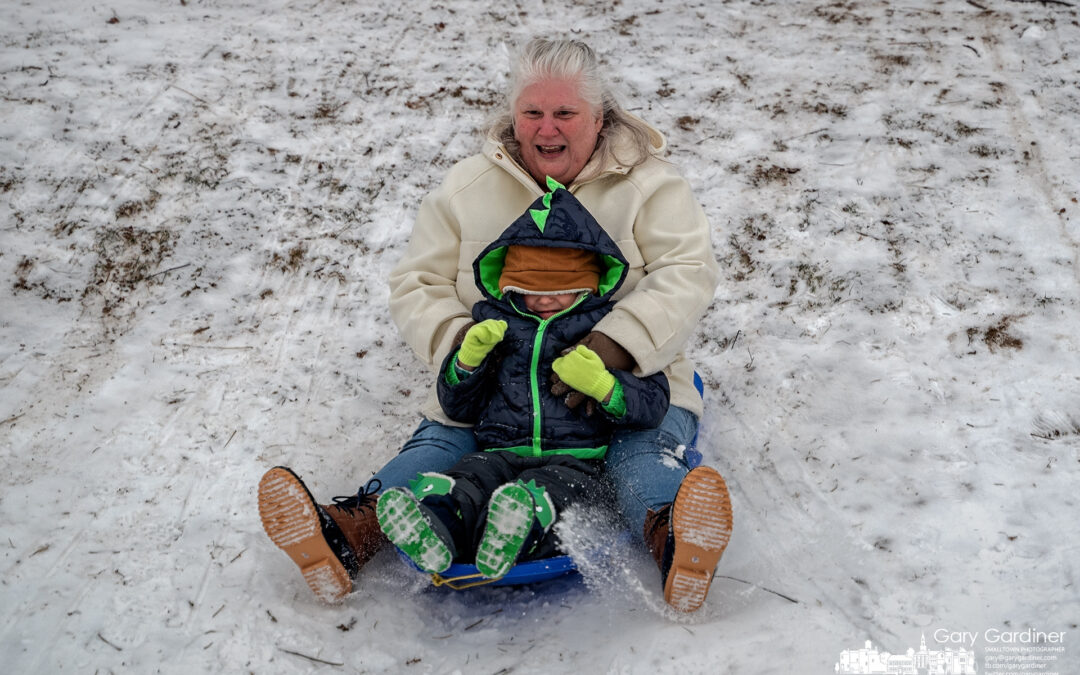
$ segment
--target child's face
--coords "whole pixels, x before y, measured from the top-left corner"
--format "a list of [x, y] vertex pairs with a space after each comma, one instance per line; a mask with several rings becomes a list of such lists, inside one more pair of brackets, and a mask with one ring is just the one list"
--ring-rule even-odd
[[579, 296], [579, 293], [561, 293], [563, 294], [542, 295], [524, 294], [522, 296], [525, 307], [528, 311], [538, 316], [542, 319], [546, 319], [572, 306]]

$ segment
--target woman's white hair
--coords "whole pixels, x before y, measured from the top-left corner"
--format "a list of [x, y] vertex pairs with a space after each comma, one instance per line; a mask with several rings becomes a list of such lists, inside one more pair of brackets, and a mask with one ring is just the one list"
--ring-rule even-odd
[[[521, 162], [520, 145], [515, 138], [514, 121], [514, 107], [523, 90], [534, 83], [548, 79], [573, 80], [578, 82], [580, 95], [592, 108], [594, 113], [603, 114], [603, 124], [592, 157], [598, 159], [601, 167], [614, 163], [633, 168], [647, 160], [652, 151], [652, 132], [645, 123], [625, 112], [605, 77], [597, 55], [586, 43], [579, 40], [532, 38], [519, 52], [511, 70], [508, 92], [489, 131], [490, 135], [500, 141], [517, 161]], [[626, 138], [619, 145], [619, 152], [627, 156], [616, 156], [616, 138]]]

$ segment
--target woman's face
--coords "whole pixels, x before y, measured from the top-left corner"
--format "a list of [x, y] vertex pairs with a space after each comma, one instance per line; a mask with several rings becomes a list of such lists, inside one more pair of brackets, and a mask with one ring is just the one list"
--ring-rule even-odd
[[522, 160], [531, 176], [544, 187], [547, 175], [568, 186], [578, 175], [589, 159], [596, 145], [603, 120], [600, 112], [595, 110], [580, 96], [578, 82], [574, 80], [549, 79], [537, 82], [523, 89], [515, 104], [514, 110], [515, 138], [520, 143]]

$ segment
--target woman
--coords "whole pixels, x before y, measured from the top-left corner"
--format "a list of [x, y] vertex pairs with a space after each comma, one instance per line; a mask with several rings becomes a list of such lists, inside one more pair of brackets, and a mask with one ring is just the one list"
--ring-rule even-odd
[[[601, 357], [606, 366], [645, 375], [663, 371], [671, 384], [671, 408], [658, 429], [619, 432], [610, 446], [605, 471], [616, 491], [619, 509], [633, 531], [640, 533], [660, 568], [666, 602], [682, 612], [700, 608], [731, 531], [731, 510], [726, 486], [716, 470], [703, 466], [690, 471], [681, 453], [695, 435], [703, 404], [692, 383], [693, 368], [681, 351], [712, 299], [718, 277], [708, 224], [685, 179], [660, 157], [667, 145], [659, 132], [621, 109], [601, 75], [596, 55], [579, 41], [534, 39], [520, 52], [503, 112], [494, 124], [480, 153], [453, 166], [440, 186], [421, 203], [406, 255], [390, 276], [390, 312], [406, 341], [434, 370], [470, 326], [471, 306], [482, 299], [472, 277], [472, 260], [545, 190], [548, 176], [568, 187], [615, 241], [631, 266], [613, 309], [582, 342]], [[371, 507], [377, 489], [405, 485], [421, 471], [443, 471], [477, 447], [470, 428], [456, 426], [444, 416], [433, 391], [424, 408], [425, 420], [397, 456], [379, 471], [361, 494], [324, 508], [317, 505], [295, 475], [282, 467], [269, 471], [260, 486], [260, 504], [267, 533], [299, 564], [313, 589], [323, 597], [340, 600], [351, 588], [350, 579], [379, 545]], [[551, 385], [572, 407], [583, 401], [558, 380]]]

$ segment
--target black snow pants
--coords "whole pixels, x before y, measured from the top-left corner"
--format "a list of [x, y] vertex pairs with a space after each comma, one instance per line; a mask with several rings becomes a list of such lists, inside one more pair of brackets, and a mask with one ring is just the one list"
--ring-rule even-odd
[[[556, 518], [572, 505], [596, 505], [610, 501], [611, 491], [601, 476], [600, 462], [583, 460], [567, 455], [551, 455], [543, 457], [525, 457], [509, 451], [487, 451], [467, 454], [445, 474], [453, 478], [455, 483], [450, 495], [425, 498], [421, 503], [450, 529], [457, 553], [455, 562], [472, 563], [486, 522], [487, 508], [492, 493], [501, 486], [508, 483], [533, 481], [546, 490], [555, 507]], [[526, 543], [520, 561], [549, 557], [560, 552], [557, 537], [552, 529], [544, 533], [534, 527], [534, 536]]]

